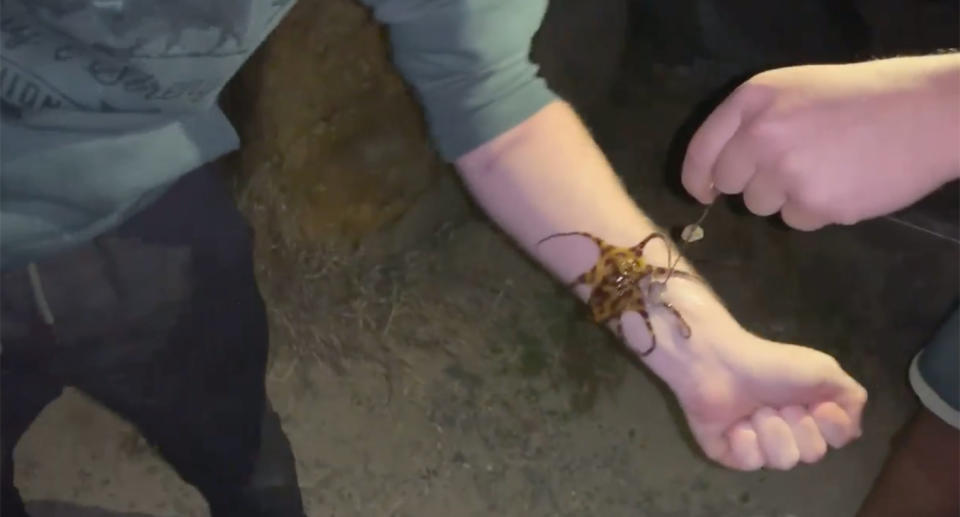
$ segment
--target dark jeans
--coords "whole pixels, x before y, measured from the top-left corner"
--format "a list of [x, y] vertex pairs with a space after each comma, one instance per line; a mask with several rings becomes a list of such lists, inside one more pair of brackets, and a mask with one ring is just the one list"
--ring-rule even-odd
[[[90, 243], [35, 265], [41, 289], [32, 286], [28, 267], [2, 274], [0, 381], [2, 437], [2, 514], [6, 517], [26, 514], [13, 483], [13, 449], [20, 437], [43, 408], [67, 386], [76, 387], [132, 423], [185, 480], [197, 487], [209, 502], [213, 516], [303, 516], [292, 452], [276, 415], [267, 402], [264, 385], [268, 343], [265, 310], [254, 279], [250, 231], [212, 166], [189, 173], [161, 198], [125, 224]], [[44, 317], [37, 300], [45, 298], [54, 322]]]

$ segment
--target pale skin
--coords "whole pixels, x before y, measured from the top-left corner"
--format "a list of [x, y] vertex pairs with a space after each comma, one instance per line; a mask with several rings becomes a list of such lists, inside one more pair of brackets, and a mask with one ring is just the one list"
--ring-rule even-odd
[[850, 64], [788, 67], [764, 72], [745, 82], [708, 117], [691, 140], [683, 167], [682, 182], [690, 194], [705, 204], [713, 201], [718, 194], [742, 194], [746, 207], [758, 215], [768, 216], [779, 212], [785, 223], [799, 230], [814, 230], [830, 224], [852, 224], [903, 209], [959, 175], [960, 162], [960, 54], [939, 55], [889, 59]]
[[[727, 467], [740, 470], [785, 469], [820, 460], [830, 446], [840, 448], [860, 435], [861, 414], [868, 394], [832, 357], [810, 348], [766, 340], [743, 329], [705, 284], [672, 278], [662, 296], [682, 313], [693, 332], [689, 339], [681, 336], [673, 316], [663, 309], [653, 307], [649, 314], [659, 343], [655, 351], [641, 360], [672, 389], [705, 456]], [[463, 180], [479, 204], [520, 246], [565, 284], [590, 268], [598, 257], [597, 247], [588, 239], [576, 236], [559, 238], [537, 245], [546, 235], [583, 230], [619, 246], [631, 246], [658, 230], [629, 197], [608, 162], [572, 109], [560, 101], [550, 104], [518, 126], [455, 160]], [[622, 318], [626, 346], [637, 353], [650, 349], [650, 336], [639, 314], [627, 312]], [[643, 254], [654, 265], [667, 266], [667, 250], [661, 243], [652, 243]], [[574, 290], [581, 299], [587, 299], [588, 288]], [[681, 261], [679, 268], [691, 272], [690, 266]]]
[[[765, 72], [744, 83], [707, 118], [690, 143], [683, 168], [683, 183], [691, 194], [704, 203], [712, 202], [718, 194], [742, 194], [747, 208], [762, 217], [779, 212], [785, 223], [800, 230], [812, 230], [831, 224], [851, 224], [906, 207], [950, 180], [960, 178], [960, 54], [900, 58], [842, 65], [789, 67]], [[957, 430], [923, 407], [907, 427], [857, 516], [957, 515]]]

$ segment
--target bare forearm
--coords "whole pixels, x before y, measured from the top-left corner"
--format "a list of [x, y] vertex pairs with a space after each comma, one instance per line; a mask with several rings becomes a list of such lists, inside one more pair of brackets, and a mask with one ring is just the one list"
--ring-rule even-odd
[[942, 157], [943, 163], [942, 167], [948, 181], [960, 178], [960, 52], [930, 57], [931, 71], [927, 89], [933, 106], [931, 110], [935, 126], [931, 132], [931, 137], [934, 141], [934, 148]]
[[[544, 237], [561, 232], [581, 231], [593, 234], [615, 245], [632, 246], [659, 229], [641, 211], [628, 195], [606, 159], [572, 109], [561, 101], [549, 105], [518, 127], [458, 160], [457, 165], [470, 191], [488, 214], [528, 252], [561, 280], [569, 281], [591, 267], [597, 256], [596, 248], [561, 239], [536, 245]], [[667, 265], [667, 249], [657, 241], [645, 249], [645, 257], [655, 265]]]
[[[862, 70], [873, 84], [891, 86], [890, 102], [899, 100], [903, 108], [902, 117], [897, 121], [918, 137], [918, 144], [909, 147], [915, 166], [910, 171], [931, 174], [939, 181], [946, 182], [960, 177], [960, 83], [960, 53], [942, 54], [892, 58], [849, 65], [854, 69]], [[903, 152], [894, 147], [885, 152]]]
[[[549, 105], [516, 128], [457, 160], [457, 165], [470, 191], [492, 219], [531, 255], [562, 282], [570, 282], [594, 266], [599, 256], [597, 246], [587, 238], [560, 238], [537, 244], [544, 238], [557, 233], [587, 232], [615, 246], [630, 247], [660, 230], [637, 206], [627, 193], [601, 151], [571, 108], [565, 104], [558, 102]], [[676, 316], [645, 298], [649, 312], [639, 315], [652, 323], [658, 339], [654, 343], [644, 321], [628, 313], [626, 318], [614, 318], [610, 324], [622, 323], [622, 337], [629, 348], [638, 352], [652, 370], [676, 389], [690, 381], [689, 365], [697, 363], [691, 357], [702, 352], [680, 333]], [[674, 277], [658, 298], [676, 308], [699, 339], [722, 335], [739, 342], [750, 339], [706, 284]], [[668, 249], [661, 240], [655, 240], [643, 250], [643, 260], [656, 267], [668, 267]], [[584, 301], [590, 296], [591, 286], [579, 286], [575, 292]], [[676, 269], [690, 271], [689, 265], [681, 260]]]

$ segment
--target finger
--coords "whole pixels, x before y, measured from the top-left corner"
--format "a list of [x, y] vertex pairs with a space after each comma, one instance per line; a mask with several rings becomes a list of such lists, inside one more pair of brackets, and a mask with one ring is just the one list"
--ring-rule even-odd
[[733, 426], [728, 432], [728, 438], [730, 445], [730, 462], [734, 464], [738, 469], [748, 471], [757, 470], [764, 466], [765, 459], [760, 446], [757, 433], [750, 423], [744, 421]]
[[845, 372], [837, 361], [833, 358], [824, 354], [827, 361], [826, 369], [835, 371], [831, 377], [837, 381], [824, 386], [826, 390], [820, 395], [820, 400], [831, 400], [841, 407], [853, 425], [854, 436], [859, 437], [862, 433], [862, 415], [868, 400], [868, 393], [865, 388]]
[[728, 468], [737, 470], [741, 469], [738, 462], [733, 456], [725, 428], [714, 424], [707, 424], [694, 418], [688, 420], [695, 439], [707, 457], [716, 462]]
[[819, 229], [826, 225], [827, 222], [812, 212], [789, 200], [781, 207], [781, 215], [785, 224], [801, 231], [811, 231]]
[[688, 146], [682, 167], [681, 178], [682, 183], [688, 192], [701, 203], [711, 203], [717, 194], [713, 187], [714, 183], [712, 173], [717, 159], [724, 147], [737, 131], [741, 123], [741, 109], [733, 95], [717, 107], [698, 129], [693, 136]]
[[760, 170], [755, 173], [743, 191], [743, 199], [746, 206], [752, 213], [761, 216], [769, 216], [781, 210], [786, 201], [786, 194], [782, 185], [775, 175], [767, 171]]
[[730, 469], [741, 470], [739, 463], [734, 456], [726, 436], [720, 433], [707, 433], [698, 432], [694, 428], [694, 433], [697, 440], [706, 456], [712, 460]]
[[827, 443], [834, 448], [841, 448], [858, 435], [858, 430], [847, 414], [840, 406], [833, 402], [823, 402], [810, 407], [810, 412]]
[[726, 144], [719, 155], [712, 171], [713, 176], [714, 188], [718, 191], [725, 194], [737, 194], [742, 193], [757, 171], [755, 145], [746, 137], [743, 131], [738, 131]]
[[751, 420], [759, 441], [760, 447], [766, 459], [767, 466], [781, 470], [787, 470], [795, 467], [799, 459], [799, 451], [791, 429], [778, 412], [767, 406], [756, 411]]
[[866, 389], [858, 383], [851, 379], [850, 385], [842, 395], [837, 398], [837, 402], [848, 415], [853, 425], [854, 437], [858, 437], [862, 435], [862, 413], [868, 400], [868, 393]]
[[690, 194], [703, 203], [712, 202], [716, 196], [713, 174], [717, 160], [724, 148], [746, 121], [754, 119], [756, 115], [772, 98], [772, 90], [764, 88], [758, 88], [749, 81], [739, 87], [716, 108], [700, 126], [693, 136], [688, 146], [683, 165], [681, 179], [684, 186]]
[[789, 406], [781, 409], [780, 414], [792, 431], [799, 453], [799, 459], [805, 463], [814, 463], [822, 459], [827, 450], [827, 445], [815, 421], [805, 408], [798, 406]]

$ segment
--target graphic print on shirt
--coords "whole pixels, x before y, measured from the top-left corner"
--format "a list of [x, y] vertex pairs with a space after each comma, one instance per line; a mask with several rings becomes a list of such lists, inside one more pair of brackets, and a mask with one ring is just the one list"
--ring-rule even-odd
[[166, 112], [188, 112], [207, 108], [215, 102], [217, 93], [292, 5], [293, 0], [3, 0], [0, 4], [0, 87], [5, 115], [48, 109], [64, 109], [80, 111], [149, 113]]
[[[181, 0], [35, 0], [27, 5], [27, 11], [41, 22], [61, 27], [72, 18], [83, 19], [86, 23], [65, 25], [64, 31], [78, 41], [90, 42], [91, 47], [119, 58], [144, 58], [228, 55], [246, 51], [243, 44], [249, 22], [250, 5], [230, 0], [185, 1]], [[192, 39], [185, 37], [189, 32], [195, 35]]]

